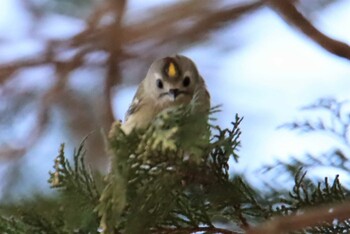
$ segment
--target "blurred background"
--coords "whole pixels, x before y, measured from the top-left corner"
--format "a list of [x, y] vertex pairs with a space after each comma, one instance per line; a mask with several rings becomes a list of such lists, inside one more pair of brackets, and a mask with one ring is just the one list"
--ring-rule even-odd
[[[302, 118], [306, 114], [299, 109], [324, 97], [331, 97], [341, 101], [350, 99], [350, 82], [349, 49], [346, 44], [350, 42], [350, 5], [348, 0], [239, 1], [209, 0], [166, 1], [116, 0], [2, 0], [0, 15], [0, 177], [0, 199], [15, 199], [29, 196], [34, 192], [49, 193], [48, 174], [61, 143], [65, 143], [68, 156], [85, 136], [89, 135], [86, 146], [88, 163], [96, 170], [106, 171], [107, 163], [101, 129], [107, 132], [114, 119], [122, 120], [140, 81], [145, 75], [150, 64], [157, 58], [177, 53], [193, 58], [205, 80], [212, 97], [212, 105], [221, 105], [221, 112], [216, 114], [218, 125], [228, 128], [236, 113], [243, 117], [240, 162], [232, 167], [232, 173], [240, 173], [258, 187], [262, 180], [268, 180], [271, 175], [259, 174], [258, 169], [277, 160], [287, 161], [290, 156], [301, 157], [306, 153], [317, 153], [338, 144], [325, 136], [309, 138], [277, 127], [287, 122]], [[314, 176], [335, 176], [335, 171], [314, 169]], [[313, 27], [319, 29], [323, 34], [314, 33]]]

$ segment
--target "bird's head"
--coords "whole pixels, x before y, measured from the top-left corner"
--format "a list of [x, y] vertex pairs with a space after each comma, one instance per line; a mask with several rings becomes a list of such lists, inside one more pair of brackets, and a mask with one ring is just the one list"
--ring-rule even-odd
[[201, 84], [201, 78], [197, 69], [193, 61], [186, 57], [181, 55], [174, 55], [176, 56], [167, 57], [157, 60], [151, 65], [145, 80], [146, 90], [149, 90], [154, 100], [159, 102], [163, 104], [182, 103], [188, 103], [192, 98], [199, 85]]

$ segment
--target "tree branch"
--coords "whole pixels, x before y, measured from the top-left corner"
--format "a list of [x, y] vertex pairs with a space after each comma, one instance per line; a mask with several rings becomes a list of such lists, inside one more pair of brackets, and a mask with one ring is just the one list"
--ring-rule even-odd
[[220, 234], [237, 234], [240, 232], [236, 232], [225, 229], [213, 227], [196, 227], [194, 228], [160, 228], [155, 230], [151, 233], [166, 234], [171, 234], [190, 233], [195, 233], [200, 232]]
[[342, 221], [349, 219], [350, 209], [350, 202], [346, 202], [339, 204], [331, 205], [319, 208], [315, 208], [308, 210], [303, 213], [293, 215], [289, 216], [278, 217], [264, 223], [256, 228], [248, 230], [246, 234], [262, 234], [266, 233], [273, 234], [286, 233], [322, 224], [327, 223], [332, 223], [332, 221], [336, 219], [341, 222]]
[[268, 3], [290, 23], [296, 27], [307, 36], [329, 52], [334, 54], [340, 57], [350, 60], [350, 46], [347, 44], [337, 40], [331, 38], [321, 32], [306, 19], [289, 0], [267, 0]]
[[[122, 24], [122, 20], [126, 5], [126, 0], [110, 1], [102, 3], [96, 8], [87, 21], [86, 28], [79, 33], [67, 39], [55, 39], [46, 41], [46, 47], [43, 53], [27, 58], [22, 58], [6, 64], [0, 64], [0, 85], [7, 83], [10, 79], [14, 78], [16, 73], [22, 69], [27, 69], [43, 65], [53, 65], [56, 69], [57, 80], [61, 80], [63, 72], [67, 80], [70, 76], [70, 72], [80, 67], [106, 66], [107, 70], [104, 82], [104, 102], [106, 106], [106, 113], [103, 117], [102, 125], [109, 127], [114, 120], [111, 102], [111, 90], [121, 79], [121, 72], [120, 63], [126, 62], [138, 65], [133, 73], [134, 78], [131, 82], [136, 83], [143, 77], [144, 73], [143, 65], [152, 62], [155, 58], [180, 51], [192, 44], [206, 40], [211, 32], [237, 20], [241, 16], [257, 9], [265, 3], [261, 1], [239, 5], [233, 4], [220, 9], [215, 0], [206, 0], [200, 1], [192, 0], [178, 2], [158, 8], [152, 9], [152, 14], [143, 13], [146, 17]], [[108, 56], [107, 61], [86, 61], [86, 56], [94, 51], [105, 52]], [[77, 53], [71, 58], [63, 60], [57, 54], [62, 51]], [[109, 23], [101, 22], [109, 13], [114, 21]], [[65, 92], [57, 92], [51, 89], [47, 91], [63, 96]], [[24, 154], [25, 149], [21, 149], [16, 155]], [[38, 100], [38, 103], [47, 103], [47, 101]], [[32, 6], [28, 10], [35, 10]]]
[[107, 119], [106, 127], [109, 128], [114, 121], [113, 109], [112, 104], [112, 89], [116, 84], [120, 82], [122, 78], [121, 73], [120, 63], [122, 60], [122, 40], [124, 32], [122, 24], [123, 17], [125, 12], [125, 8], [127, 4], [127, 0], [120, 0], [116, 1], [114, 0], [109, 3], [114, 11], [115, 15], [115, 19], [113, 23], [109, 27], [110, 32], [110, 36], [106, 38], [107, 42], [107, 46], [109, 49], [109, 57], [107, 63], [108, 68], [105, 83], [105, 88], [104, 92], [105, 96], [106, 114], [106, 121]]

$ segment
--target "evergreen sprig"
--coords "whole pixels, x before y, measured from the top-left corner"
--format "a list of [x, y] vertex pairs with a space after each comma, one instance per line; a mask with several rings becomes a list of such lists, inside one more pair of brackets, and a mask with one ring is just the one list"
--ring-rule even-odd
[[289, 199], [281, 199], [282, 205], [276, 207], [276, 211], [282, 214], [287, 215], [293, 212], [300, 211], [300, 209], [307, 209], [308, 207], [315, 206], [327, 203], [334, 203], [344, 201], [346, 198], [345, 188], [341, 186], [338, 174], [335, 178], [332, 183], [329, 183], [328, 179], [326, 176], [323, 182], [318, 182], [315, 186], [310, 180], [306, 178], [306, 171], [304, 171], [300, 168], [294, 178], [295, 182], [292, 190], [288, 194]]
[[202, 195], [214, 189], [215, 182], [222, 180], [228, 181], [228, 161], [230, 156], [236, 156], [235, 151], [239, 144], [238, 138], [240, 133], [238, 126], [241, 120], [237, 115], [236, 119], [237, 123], [233, 123], [233, 128], [222, 130], [217, 127], [211, 129], [218, 132], [210, 139], [210, 127], [207, 122], [208, 116], [202, 114], [194, 114], [192, 105], [169, 109], [160, 114], [146, 130], [136, 130], [127, 135], [122, 130], [119, 122], [114, 125], [109, 136], [109, 146], [111, 150], [111, 171], [107, 178], [108, 184], [102, 194], [97, 210], [101, 218], [101, 229], [108, 233], [116, 229], [126, 233], [144, 233], [166, 228], [197, 228], [202, 226], [213, 227], [212, 221], [209, 214], [213, 209], [208, 196]]
[[85, 152], [84, 147], [85, 138], [77, 149], [73, 152], [73, 161], [72, 165], [64, 153], [64, 144], [62, 144], [58, 155], [55, 160], [53, 172], [49, 172], [50, 177], [48, 181], [53, 189], [55, 189], [59, 191], [61, 201], [60, 204], [60, 208], [65, 221], [65, 225], [68, 229], [73, 229], [77, 232], [83, 232], [93, 228], [97, 231], [98, 223], [98, 219], [97, 214], [93, 211], [98, 202], [100, 195], [99, 186], [102, 186], [101, 178], [97, 173], [93, 174], [90, 168], [86, 166], [84, 159]]
[[[311, 155], [303, 161], [295, 159], [290, 162], [281, 164], [294, 178], [294, 186], [289, 190], [276, 190], [272, 187], [270, 193], [258, 191], [249, 185], [243, 177], [236, 174], [229, 176], [229, 165], [230, 158], [237, 162], [240, 143], [240, 124], [242, 120], [237, 114], [231, 128], [224, 129], [208, 123], [208, 116], [195, 113], [195, 104], [166, 110], [158, 115], [148, 128], [135, 130], [128, 134], [123, 133], [120, 122], [114, 124], [108, 136], [107, 143], [111, 167], [104, 180], [96, 173], [92, 173], [84, 161], [84, 150], [83, 142], [73, 154], [72, 162], [66, 157], [63, 144], [54, 163], [54, 171], [50, 173], [49, 181], [52, 188], [59, 192], [51, 200], [39, 199], [35, 202], [14, 206], [3, 206], [0, 218], [0, 233], [7, 233], [132, 233], [233, 233], [252, 230], [255, 225], [268, 221], [274, 216], [291, 217], [310, 208], [328, 204], [342, 203], [349, 199], [349, 191], [341, 185], [338, 175], [331, 183], [328, 178], [316, 183], [307, 177], [305, 168], [314, 165], [330, 165], [346, 168], [347, 157], [338, 150], [331, 154], [324, 154], [321, 159]], [[334, 218], [332, 222], [319, 222], [318, 225], [303, 226], [297, 233], [337, 233], [350, 231], [349, 219], [341, 220]], [[226, 228], [217, 227], [218, 223], [225, 224]], [[332, 155], [333, 160], [326, 161], [328, 155]]]
[[62, 144], [58, 156], [56, 157], [54, 166], [55, 172], [49, 172], [50, 176], [48, 183], [50, 183], [52, 188], [64, 190], [79, 191], [80, 195], [87, 198], [88, 201], [93, 200], [97, 201], [100, 195], [95, 181], [90, 168], [87, 168], [83, 158], [85, 153], [84, 148], [84, 139], [76, 151], [74, 149], [73, 160], [73, 167], [65, 156], [64, 151], [64, 144]]

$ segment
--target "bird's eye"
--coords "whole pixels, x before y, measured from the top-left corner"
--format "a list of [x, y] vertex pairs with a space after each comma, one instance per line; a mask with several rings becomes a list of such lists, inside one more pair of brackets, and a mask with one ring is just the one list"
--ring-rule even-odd
[[189, 77], [187, 76], [186, 76], [183, 81], [183, 86], [185, 87], [189, 86], [191, 81]]
[[157, 79], [156, 82], [157, 87], [160, 89], [164, 88], [163, 87], [163, 82], [159, 79]]

